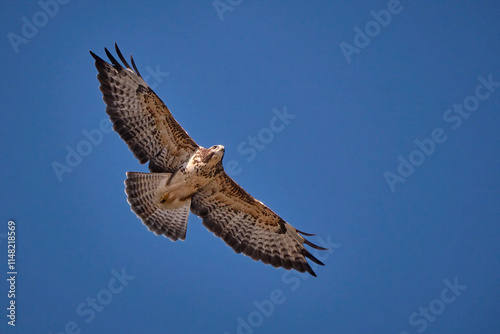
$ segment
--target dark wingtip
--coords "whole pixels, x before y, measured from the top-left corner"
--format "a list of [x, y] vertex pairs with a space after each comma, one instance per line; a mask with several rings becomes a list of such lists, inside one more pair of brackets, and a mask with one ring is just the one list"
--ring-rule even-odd
[[301, 231], [297, 229], [296, 228], [296, 232], [297, 232], [304, 235], [309, 236], [315, 236], [315, 234], [312, 234]]
[[122, 62], [126, 67], [127, 69], [131, 69], [130, 65], [128, 63], [124, 57], [123, 56], [119, 48], [118, 47], [116, 41], [115, 43], [115, 50], [117, 54]]
[[142, 78], [142, 77], [139, 72], [137, 68], [132, 55], [130, 57], [132, 65], [137, 75]]
[[323, 263], [315, 257], [308, 251], [304, 248], [303, 253], [303, 255], [315, 263], [319, 265], [325, 266], [324, 265], [324, 263]]
[[308, 273], [314, 277], [317, 277], [316, 273], [313, 270], [310, 266], [310, 265], [307, 264], [305, 267], [305, 269]]
[[117, 70], [121, 69], [122, 67], [118, 61], [114, 57], [107, 49], [106, 47], [105, 50], [107, 56], [113, 65]]
[[328, 248], [321, 247], [315, 244], [314, 244], [308, 240], [304, 238], [302, 239], [304, 239], [304, 243], [309, 246], [315, 249], [320, 250], [328, 250]]
[[94, 61], [100, 61], [104, 62], [104, 60], [97, 55], [91, 51], [88, 52], [92, 55], [91, 56], [96, 60]]

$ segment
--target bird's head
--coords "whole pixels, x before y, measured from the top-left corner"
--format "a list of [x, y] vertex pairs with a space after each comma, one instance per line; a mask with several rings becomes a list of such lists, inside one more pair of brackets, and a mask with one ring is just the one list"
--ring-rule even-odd
[[202, 154], [202, 160], [205, 164], [213, 166], [217, 164], [221, 163], [222, 160], [224, 155], [224, 150], [225, 152], [224, 146], [220, 145], [216, 145], [204, 150]]
[[224, 154], [225, 151], [224, 146], [220, 145], [214, 145], [208, 149], [208, 153], [207, 157], [208, 159], [205, 163], [214, 162], [216, 163], [222, 161]]

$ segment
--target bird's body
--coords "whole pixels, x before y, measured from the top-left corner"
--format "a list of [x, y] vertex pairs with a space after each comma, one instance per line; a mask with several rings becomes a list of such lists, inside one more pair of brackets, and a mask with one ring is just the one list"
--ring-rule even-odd
[[325, 249], [309, 242], [300, 234], [309, 235], [291, 226], [265, 205], [251, 196], [225, 173], [223, 166], [224, 147], [220, 145], [204, 148], [198, 145], [175, 120], [166, 106], [141, 77], [132, 59], [133, 71], [115, 44], [117, 53], [125, 68], [105, 49], [112, 65], [91, 52], [95, 60], [104, 101], [107, 105], [106, 111], [113, 123], [113, 128], [127, 144], [140, 163], [149, 162], [150, 173], [127, 172], [125, 192], [131, 208], [149, 229], [158, 235], [162, 234], [174, 241], [185, 238], [189, 211], [200, 217], [204, 225], [217, 236], [223, 239], [234, 251], [274, 266], [298, 270], [316, 276], [306, 259], [307, 258], [318, 264], [324, 265], [304, 248], [304, 243], [320, 251]]
[[193, 154], [185, 165], [180, 167], [176, 173], [172, 174], [170, 178], [165, 182], [161, 184], [157, 191], [158, 200], [164, 209], [175, 209], [181, 206], [184, 202], [213, 181], [218, 173], [223, 172], [222, 159], [224, 152], [224, 148], [219, 145], [206, 149], [201, 147]]

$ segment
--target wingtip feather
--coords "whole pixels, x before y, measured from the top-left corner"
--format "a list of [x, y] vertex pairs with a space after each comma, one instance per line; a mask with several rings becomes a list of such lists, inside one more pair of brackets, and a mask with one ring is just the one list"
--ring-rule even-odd
[[114, 67], [118, 70], [122, 68], [123, 68], [113, 55], [111, 54], [107, 48], [105, 48], [105, 52], [107, 56], [111, 62]]
[[117, 43], [115, 41], [115, 50], [118, 56], [122, 62], [126, 67], [127, 69], [131, 69], [130, 65], [128, 63], [124, 57], [123, 56], [119, 48], [118, 47]]
[[139, 71], [138, 70], [132, 55], [130, 55], [131, 62], [134, 69], [137, 75], [142, 78], [142, 77]]
[[105, 62], [104, 60], [93, 52], [89, 50], [89, 52], [96, 62]]
[[320, 250], [328, 250], [328, 248], [325, 248], [317, 245], [304, 238], [302, 239], [304, 239], [304, 243], [309, 246], [315, 249]]
[[303, 253], [303, 255], [315, 263], [319, 265], [325, 266], [324, 265], [324, 263], [323, 263], [315, 257], [308, 251], [304, 248]]

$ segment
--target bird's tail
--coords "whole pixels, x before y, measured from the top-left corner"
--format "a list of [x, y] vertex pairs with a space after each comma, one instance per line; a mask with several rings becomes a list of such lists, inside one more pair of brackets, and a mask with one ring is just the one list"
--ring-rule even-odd
[[185, 239], [191, 200], [188, 199], [181, 203], [180, 207], [173, 209], [166, 208], [161, 203], [161, 196], [160, 187], [166, 184], [172, 174], [170, 173], [149, 173], [127, 172], [127, 178], [125, 182], [127, 198], [132, 210], [152, 232], [158, 235], [162, 234], [174, 241], [178, 239], [184, 240]]

